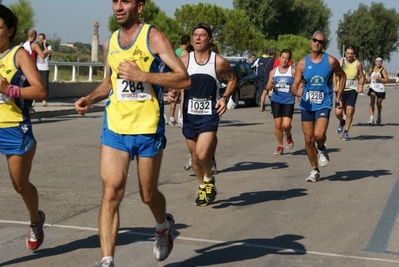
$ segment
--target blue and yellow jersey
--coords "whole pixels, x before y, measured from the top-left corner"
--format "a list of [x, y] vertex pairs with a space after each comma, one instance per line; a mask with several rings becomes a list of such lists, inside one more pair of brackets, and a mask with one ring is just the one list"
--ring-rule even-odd
[[126, 59], [135, 62], [141, 71], [154, 73], [165, 72], [167, 68], [160, 58], [151, 52], [148, 45], [148, 37], [152, 25], [143, 23], [136, 38], [129, 47], [122, 47], [119, 42], [120, 30], [113, 33], [109, 40], [107, 55], [107, 61], [111, 70], [111, 76], [112, 88], [105, 108], [104, 127], [116, 133], [133, 135], [140, 134], [151, 134], [164, 132], [165, 128], [163, 90], [161, 86], [151, 84], [120, 79], [118, 75], [118, 65]]
[[[30, 125], [30, 121], [29, 110], [24, 104], [24, 100], [21, 98], [10, 98], [5, 95], [0, 94], [0, 128], [6, 128], [15, 127], [28, 124]], [[24, 81], [24, 77], [20, 69], [16, 65], [15, 59], [17, 50], [23, 48], [20, 46], [16, 46], [12, 48], [2, 56], [0, 58], [0, 74], [8, 83], [12, 85], [16, 85], [21, 87]]]

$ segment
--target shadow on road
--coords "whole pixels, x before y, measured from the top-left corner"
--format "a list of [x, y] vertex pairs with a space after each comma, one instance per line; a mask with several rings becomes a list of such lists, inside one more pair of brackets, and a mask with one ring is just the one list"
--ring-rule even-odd
[[333, 175], [321, 178], [321, 180], [340, 181], [352, 181], [361, 179], [366, 178], [380, 178], [380, 176], [393, 175], [391, 174], [393, 173], [388, 170], [374, 170], [370, 171], [362, 170], [353, 170], [349, 171], [340, 171]]
[[228, 199], [224, 200], [218, 200], [211, 203], [212, 208], [218, 209], [222, 208], [226, 208], [230, 206], [246, 206], [250, 205], [263, 203], [269, 201], [275, 201], [284, 200], [292, 198], [306, 196], [307, 189], [300, 188], [296, 189], [285, 190], [275, 191], [263, 191], [249, 192], [243, 193], [238, 196], [232, 197]]
[[[205, 266], [218, 265], [244, 261], [247, 260], [259, 258], [269, 254], [286, 255], [302, 255], [306, 254], [306, 250], [304, 246], [296, 241], [304, 238], [303, 236], [288, 234], [280, 236], [270, 239], [256, 239], [254, 238], [220, 243], [197, 250], [198, 255], [185, 261], [172, 263], [165, 265], [165, 267], [192, 266]], [[230, 264], [229, 266], [234, 266]]]
[[229, 172], [245, 171], [252, 170], [263, 169], [267, 168], [278, 169], [288, 168], [289, 167], [287, 163], [283, 162], [273, 162], [269, 163], [263, 162], [240, 162], [231, 167], [221, 170], [217, 171], [220, 172], [224, 172], [222, 173]]
[[392, 139], [395, 137], [393, 136], [389, 136], [373, 135], [361, 135], [359, 136], [351, 137], [352, 140], [385, 140]]

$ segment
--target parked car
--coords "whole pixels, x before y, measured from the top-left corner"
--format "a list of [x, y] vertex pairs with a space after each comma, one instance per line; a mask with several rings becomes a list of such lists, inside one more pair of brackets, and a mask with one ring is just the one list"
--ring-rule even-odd
[[[257, 96], [258, 92], [257, 87], [257, 76], [254, 70], [250, 68], [250, 64], [246, 62], [245, 58], [226, 57], [236, 76], [238, 81], [237, 86], [232, 96], [233, 101], [237, 104], [242, 100], [247, 105], [253, 106], [257, 106], [260, 98], [260, 96]], [[226, 87], [226, 85], [222, 83], [220, 90], [220, 93], [223, 94]]]

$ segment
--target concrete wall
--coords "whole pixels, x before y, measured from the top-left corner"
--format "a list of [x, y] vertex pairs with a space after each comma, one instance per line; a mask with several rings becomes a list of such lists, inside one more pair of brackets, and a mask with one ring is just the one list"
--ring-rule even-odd
[[90, 93], [98, 86], [100, 82], [50, 82], [49, 85], [49, 94], [48, 99], [67, 98], [78, 98], [82, 96], [84, 96]]

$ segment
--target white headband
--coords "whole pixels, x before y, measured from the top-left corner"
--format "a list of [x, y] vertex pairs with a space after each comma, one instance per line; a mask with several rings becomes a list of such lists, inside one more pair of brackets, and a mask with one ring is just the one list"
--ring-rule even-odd
[[381, 57], [378, 57], [374, 60], [377, 61], [383, 61]]

